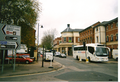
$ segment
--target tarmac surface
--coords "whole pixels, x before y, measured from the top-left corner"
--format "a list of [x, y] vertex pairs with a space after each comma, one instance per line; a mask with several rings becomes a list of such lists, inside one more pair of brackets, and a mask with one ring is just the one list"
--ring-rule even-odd
[[[41, 74], [50, 72], [54, 72], [55, 71], [63, 68], [64, 66], [61, 64], [55, 61], [52, 62], [52, 67], [53, 67], [52, 69], [49, 61], [48, 63], [48, 61], [43, 63], [44, 68], [43, 66], [42, 68], [42, 60], [40, 59], [37, 61], [32, 62], [34, 63], [28, 64], [23, 64], [25, 63], [21, 64], [16, 64], [15, 67], [15, 71], [13, 71], [13, 67], [12, 64], [4, 64], [4, 69], [2, 73], [2, 64], [0, 64], [0, 72], [1, 70], [0, 74], [0, 78], [2, 78], [16, 76], [28, 75], [33, 74]], [[109, 59], [108, 63], [117, 63], [119, 62], [113, 59]]]

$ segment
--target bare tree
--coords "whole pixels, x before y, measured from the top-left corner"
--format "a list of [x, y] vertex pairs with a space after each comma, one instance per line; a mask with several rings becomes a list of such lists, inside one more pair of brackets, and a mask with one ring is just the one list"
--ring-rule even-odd
[[53, 39], [54, 41], [56, 34], [57, 36], [57, 30], [55, 29], [51, 29], [53, 30], [48, 30], [44, 32], [44, 37], [43, 35], [41, 42], [42, 40], [42, 45], [44, 45], [46, 49], [52, 49], [53, 47]]

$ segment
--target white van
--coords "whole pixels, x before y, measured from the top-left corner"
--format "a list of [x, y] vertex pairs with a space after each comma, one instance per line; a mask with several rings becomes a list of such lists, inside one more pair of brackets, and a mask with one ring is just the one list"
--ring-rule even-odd
[[54, 58], [53, 57], [53, 52], [49, 50], [46, 50], [44, 54], [45, 54], [44, 57], [45, 62], [47, 60], [49, 60], [53, 62]]
[[118, 49], [113, 49], [112, 52], [113, 59], [119, 60], [118, 59]]

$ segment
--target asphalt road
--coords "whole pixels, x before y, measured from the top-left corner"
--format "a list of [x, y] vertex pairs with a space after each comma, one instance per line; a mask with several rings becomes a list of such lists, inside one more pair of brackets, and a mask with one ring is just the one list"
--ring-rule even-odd
[[97, 63], [93, 62], [87, 63], [85, 61], [81, 61], [81, 62], [77, 60], [76, 60], [72, 57], [63, 58], [55, 57], [54, 60], [64, 65], [64, 67], [60, 70], [55, 71], [50, 73], [41, 74], [31, 75], [16, 77], [2, 78], [0, 78], [0, 81], [107, 81], [111, 80], [114, 81], [118, 81], [118, 64], [116, 63]]

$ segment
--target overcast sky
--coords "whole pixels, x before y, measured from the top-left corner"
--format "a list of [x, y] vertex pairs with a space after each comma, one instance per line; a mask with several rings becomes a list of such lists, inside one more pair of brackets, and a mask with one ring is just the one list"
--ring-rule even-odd
[[[43, 32], [48, 30], [55, 29], [57, 30], [57, 34], [56, 37], [60, 37], [63, 30], [67, 28], [67, 24], [70, 24], [70, 27], [73, 29], [77, 28], [80, 29], [84, 29], [95, 23], [99, 21], [101, 22], [104, 21], [108, 21], [113, 19], [117, 17], [118, 17], [118, 0], [40, 0], [38, 1], [42, 3], [41, 5], [42, 7], [42, 11], [39, 15], [39, 17], [37, 23], [38, 23], [43, 26], [44, 27], [39, 29], [39, 34], [40, 40], [43, 34]], [[38, 27], [38, 25], [36, 25], [36, 30]], [[42, 41], [38, 42], [40, 43]]]

